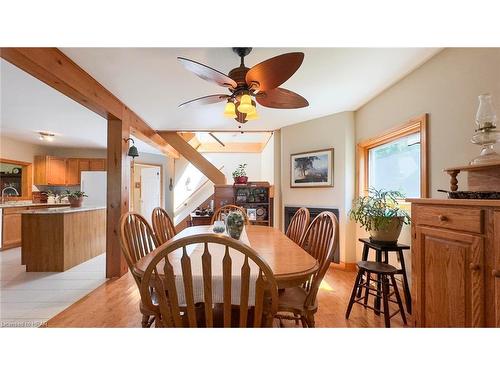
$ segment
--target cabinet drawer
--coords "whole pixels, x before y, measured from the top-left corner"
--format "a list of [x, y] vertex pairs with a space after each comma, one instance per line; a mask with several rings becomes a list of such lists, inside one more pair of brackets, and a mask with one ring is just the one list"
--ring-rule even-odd
[[425, 225], [462, 231], [477, 233], [483, 233], [484, 210], [480, 208], [464, 207], [465, 208], [444, 206], [430, 206], [412, 205], [412, 219], [416, 225]]

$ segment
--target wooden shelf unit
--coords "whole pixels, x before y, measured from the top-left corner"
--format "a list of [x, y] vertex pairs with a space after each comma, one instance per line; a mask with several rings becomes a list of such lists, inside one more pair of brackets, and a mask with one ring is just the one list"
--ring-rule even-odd
[[265, 212], [263, 215], [256, 220], [252, 220], [249, 222], [253, 225], [273, 226], [274, 205], [273, 196], [273, 190], [271, 185], [267, 182], [248, 182], [247, 184], [223, 185], [215, 185], [214, 200], [214, 209], [216, 210], [224, 205], [231, 204], [243, 207], [245, 210], [249, 208], [263, 208]]

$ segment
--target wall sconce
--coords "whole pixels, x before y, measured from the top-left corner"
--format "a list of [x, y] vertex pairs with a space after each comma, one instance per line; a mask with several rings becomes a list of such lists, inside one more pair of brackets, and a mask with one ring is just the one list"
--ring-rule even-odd
[[132, 144], [129, 148], [127, 155], [133, 158], [138, 157], [139, 155], [138, 151], [135, 145], [134, 145], [135, 143], [133, 139], [132, 138], [129, 138], [125, 139], [125, 142], [132, 141]]

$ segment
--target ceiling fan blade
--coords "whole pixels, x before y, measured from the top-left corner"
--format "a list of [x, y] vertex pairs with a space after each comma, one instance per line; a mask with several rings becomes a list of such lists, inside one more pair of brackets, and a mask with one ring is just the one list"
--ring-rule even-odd
[[179, 107], [185, 106], [192, 105], [196, 104], [197, 105], [201, 104], [202, 105], [217, 103], [225, 100], [231, 96], [224, 94], [217, 94], [215, 95], [211, 95], [198, 98], [185, 102], [179, 105]]
[[247, 73], [245, 78], [248, 85], [251, 86], [253, 82], [257, 82], [259, 85], [259, 91], [264, 91], [273, 89], [279, 86], [289, 79], [297, 70], [301, 65], [304, 58], [304, 53], [297, 52], [280, 55], [264, 61], [251, 68]]
[[256, 101], [261, 105], [265, 107], [283, 109], [290, 109], [307, 107], [309, 104], [307, 100], [298, 94], [292, 91], [286, 89], [280, 88], [276, 88], [271, 90], [259, 93], [256, 97]]
[[206, 81], [213, 82], [219, 85], [219, 86], [236, 88], [237, 84], [236, 82], [225, 74], [205, 65], [195, 61], [182, 57], [178, 57], [179, 62], [187, 69]]

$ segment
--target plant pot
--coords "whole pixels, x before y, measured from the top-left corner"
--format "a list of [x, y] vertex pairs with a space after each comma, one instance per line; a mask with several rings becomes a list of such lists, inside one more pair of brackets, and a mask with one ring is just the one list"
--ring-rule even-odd
[[247, 184], [248, 178], [247, 176], [240, 176], [238, 177], [234, 177], [234, 183], [237, 184]]
[[403, 221], [404, 223], [404, 218], [400, 217], [395, 217], [390, 220], [388, 224], [385, 228], [377, 230], [369, 230], [370, 236], [370, 240], [374, 242], [383, 243], [397, 243], [399, 237], [402, 229]]
[[81, 207], [83, 202], [83, 197], [75, 198], [77, 197], [68, 197], [68, 200], [70, 204], [70, 207]]
[[244, 227], [244, 218], [242, 214], [238, 212], [234, 211], [234, 212], [229, 213], [227, 217], [226, 218], [226, 228], [229, 235], [231, 237], [238, 240], [240, 237]]

